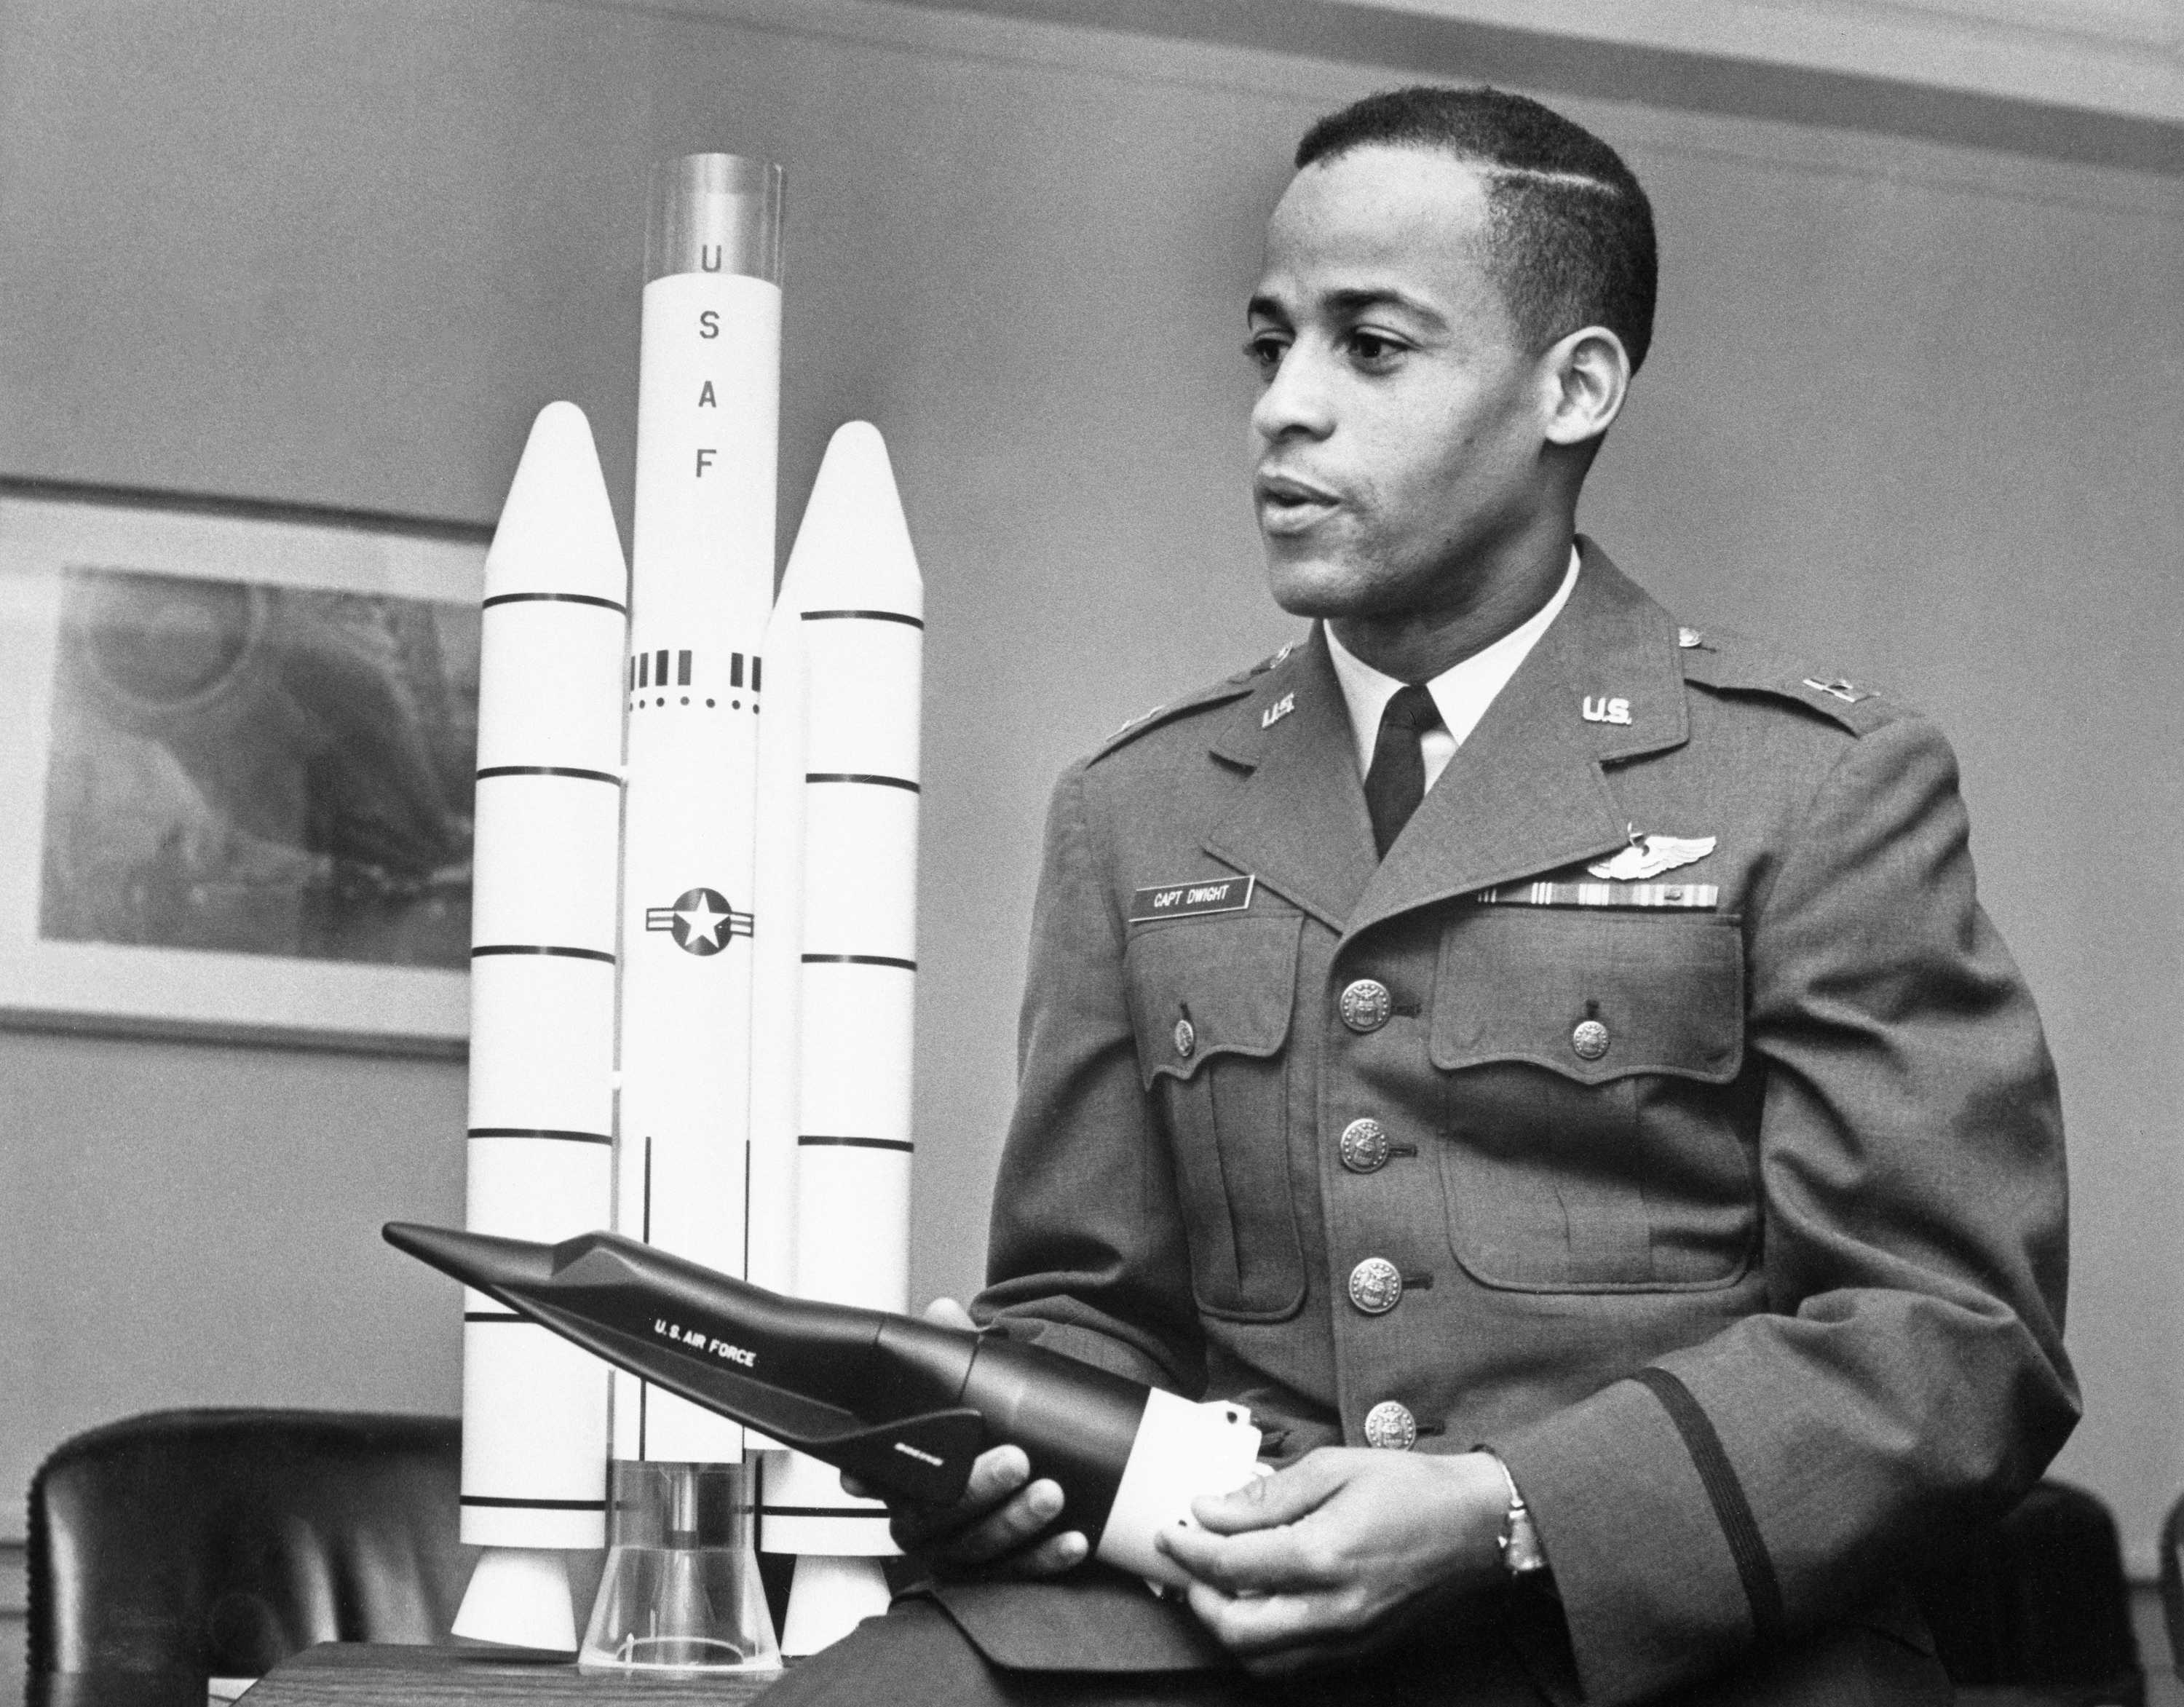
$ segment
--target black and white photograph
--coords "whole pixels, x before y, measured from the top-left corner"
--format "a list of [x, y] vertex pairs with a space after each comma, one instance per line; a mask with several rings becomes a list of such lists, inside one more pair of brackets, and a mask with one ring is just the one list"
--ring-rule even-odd
[[0, 822], [0, 1012], [24, 1026], [453, 1051], [465, 1036], [479, 654], [480, 531], [285, 507], [20, 481], [0, 485], [0, 768], [12, 808]]
[[668, 1699], [805, 1707], [2184, 1707], [2184, 10], [2176, 0], [0, 0], [0, 1694], [38, 1707], [621, 1707]]
[[469, 798], [475, 750], [476, 613], [460, 605], [86, 566], [65, 572], [47, 761], [38, 932], [44, 938], [465, 970], [469, 947]]

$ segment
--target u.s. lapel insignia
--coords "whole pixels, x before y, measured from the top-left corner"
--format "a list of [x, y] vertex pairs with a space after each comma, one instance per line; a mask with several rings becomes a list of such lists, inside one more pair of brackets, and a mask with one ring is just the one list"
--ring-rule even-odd
[[1265, 709], [1262, 716], [1262, 728], [1268, 728], [1295, 710], [1295, 692], [1287, 692]]
[[1586, 721], [1629, 726], [1632, 721], [1630, 702], [1626, 698], [1587, 695], [1583, 698], [1582, 714]]
[[1630, 844], [1608, 858], [1591, 864], [1585, 868], [1591, 876], [1609, 882], [1642, 882], [1665, 872], [1696, 862], [1712, 854], [1717, 844], [1717, 837], [1684, 838], [1635, 831], [1635, 826], [1628, 828]]

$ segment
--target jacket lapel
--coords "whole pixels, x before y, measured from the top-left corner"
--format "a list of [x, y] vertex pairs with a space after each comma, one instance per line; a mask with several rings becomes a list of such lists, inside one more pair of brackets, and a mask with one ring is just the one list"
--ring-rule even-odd
[[[1412, 908], [1597, 857], [1625, 844], [1628, 831], [1602, 773], [1602, 762], [1680, 745], [1688, 734], [1674, 624], [1590, 541], [1580, 541], [1584, 564], [1570, 600], [1448, 765], [1384, 860], [1373, 869], [1345, 922], [1349, 935]], [[1347, 765], [1359, 819], [1364, 812], [1352, 754]]]
[[1376, 860], [1346, 705], [1318, 624], [1306, 643], [1270, 672], [1223, 728], [1211, 748], [1217, 758], [1252, 772], [1204, 842], [1206, 852], [1249, 873], [1340, 932], [1373, 874]]

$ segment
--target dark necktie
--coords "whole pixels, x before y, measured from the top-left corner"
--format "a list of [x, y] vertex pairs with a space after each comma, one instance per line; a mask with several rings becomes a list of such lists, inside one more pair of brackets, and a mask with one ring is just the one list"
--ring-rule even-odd
[[1410, 685], [1401, 687], [1390, 699], [1383, 713], [1372, 761], [1363, 785], [1377, 851], [1383, 858], [1424, 797], [1425, 783], [1420, 736], [1442, 724], [1429, 692], [1423, 686]]

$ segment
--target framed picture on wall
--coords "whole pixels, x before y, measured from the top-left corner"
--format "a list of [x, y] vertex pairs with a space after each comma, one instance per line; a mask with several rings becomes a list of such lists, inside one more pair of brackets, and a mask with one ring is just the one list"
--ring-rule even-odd
[[488, 528], [0, 480], [0, 1024], [456, 1054], [465, 1038], [480, 590]]

